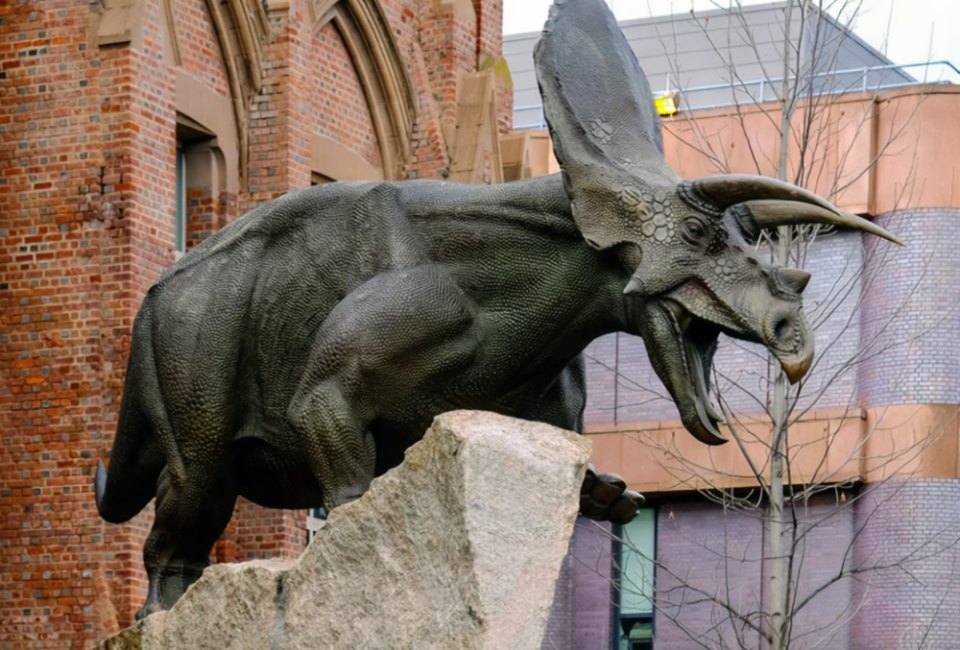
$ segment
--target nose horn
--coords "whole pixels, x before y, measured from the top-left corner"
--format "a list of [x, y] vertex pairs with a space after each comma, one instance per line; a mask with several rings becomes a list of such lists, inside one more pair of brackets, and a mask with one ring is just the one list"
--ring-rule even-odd
[[806, 287], [811, 277], [811, 274], [799, 269], [779, 269], [777, 273], [780, 283], [786, 288], [797, 294], [802, 293]]

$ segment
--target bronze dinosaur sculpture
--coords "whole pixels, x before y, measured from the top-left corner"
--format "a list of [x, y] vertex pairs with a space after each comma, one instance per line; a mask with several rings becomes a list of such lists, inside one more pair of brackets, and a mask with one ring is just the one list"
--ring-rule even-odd
[[[259, 207], [217, 233], [171, 267], [149, 291], [136, 318], [122, 406], [109, 472], [100, 463], [96, 479], [97, 506], [104, 520], [123, 523], [156, 497], [156, 517], [143, 552], [151, 586], [142, 614], [170, 607], [207, 566], [209, 549], [229, 521], [238, 494], [271, 508], [335, 507], [362, 494], [375, 476], [396, 465], [437, 414], [454, 408], [485, 409], [580, 431], [586, 394], [581, 350], [605, 332], [626, 331], [643, 337], [651, 361], [676, 403], [686, 429], [708, 445], [723, 442], [708, 396], [711, 361], [719, 333], [765, 344], [795, 382], [811, 365], [814, 338], [801, 310], [801, 294], [810, 276], [802, 271], [772, 267], [756, 257], [749, 242], [764, 228], [811, 222], [855, 228], [893, 239], [887, 232], [797, 187], [762, 177], [726, 176], [682, 182], [663, 159], [660, 127], [645, 76], [603, 0], [571, 0], [554, 5], [534, 57], [561, 175], [489, 187], [463, 186], [439, 182], [339, 183], [296, 192]], [[627, 521], [636, 513], [636, 497], [615, 477], [590, 475], [582, 511], [595, 518]]]

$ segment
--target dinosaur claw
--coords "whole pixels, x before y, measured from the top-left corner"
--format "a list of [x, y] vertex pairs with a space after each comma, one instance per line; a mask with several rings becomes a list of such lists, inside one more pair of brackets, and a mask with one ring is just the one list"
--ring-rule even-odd
[[625, 524], [633, 519], [644, 502], [643, 496], [634, 491], [626, 489], [626, 483], [623, 478], [617, 475], [604, 473], [597, 474], [591, 465], [588, 470], [581, 489], [580, 513], [584, 516], [597, 521], [610, 521], [617, 524]]

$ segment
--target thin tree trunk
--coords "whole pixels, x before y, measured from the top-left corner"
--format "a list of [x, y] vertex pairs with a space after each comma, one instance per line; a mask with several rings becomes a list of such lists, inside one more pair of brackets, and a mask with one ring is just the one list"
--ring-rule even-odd
[[[789, 407], [788, 379], [780, 366], [775, 361], [771, 363], [774, 377], [771, 399], [772, 432], [770, 464], [769, 501], [767, 512], [767, 524], [770, 558], [770, 573], [767, 593], [769, 620], [768, 638], [771, 650], [787, 650], [790, 642], [789, 596], [791, 587], [790, 562], [784, 547], [785, 521], [785, 501], [784, 474], [787, 450]], [[787, 4], [784, 25], [783, 62], [778, 176], [782, 181], [788, 178], [789, 147], [793, 114], [795, 106], [798, 69], [795, 74], [791, 69], [791, 31], [793, 27], [794, 1]], [[774, 248], [777, 266], [790, 266], [791, 231], [790, 227], [779, 227], [778, 232], [778, 245]], [[801, 0], [801, 10], [805, 9], [806, 0]], [[802, 34], [798, 41], [798, 50], [801, 46]]]

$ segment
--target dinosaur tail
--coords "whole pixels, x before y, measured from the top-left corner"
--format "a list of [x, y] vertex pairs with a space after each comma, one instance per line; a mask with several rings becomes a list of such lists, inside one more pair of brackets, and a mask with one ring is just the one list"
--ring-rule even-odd
[[94, 485], [97, 509], [102, 518], [111, 523], [123, 523], [138, 514], [156, 494], [157, 478], [167, 462], [156, 434], [158, 424], [165, 429], [166, 422], [157, 422], [156, 417], [160, 412], [165, 417], [154, 364], [152, 342], [149, 335], [150, 327], [141, 321], [149, 319], [146, 308], [142, 308], [134, 325], [131, 349], [117, 429], [111, 453], [109, 470], [100, 460], [95, 474]]
[[108, 473], [103, 461], [99, 459], [96, 471], [94, 483], [96, 503], [99, 514], [105, 520], [111, 523], [121, 523], [127, 520], [137, 513], [130, 514], [128, 509], [118, 508], [114, 501], [116, 500], [108, 500], [106, 496], [107, 479]]
[[157, 479], [165, 463], [161, 452], [150, 429], [140, 417], [130, 417], [128, 411], [133, 410], [140, 411], [131, 390], [126, 392], [121, 407], [121, 414], [112, 451], [109, 470], [100, 459], [95, 475], [94, 484], [97, 509], [102, 518], [111, 523], [123, 523], [138, 514], [156, 494]]
[[94, 482], [96, 505], [100, 516], [109, 523], [122, 523], [129, 520], [141, 511], [155, 495], [155, 481], [139, 480], [132, 486], [133, 490], [123, 491], [117, 485], [118, 481], [111, 480], [118, 472], [109, 473], [102, 460], [99, 459]]

